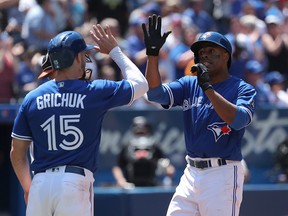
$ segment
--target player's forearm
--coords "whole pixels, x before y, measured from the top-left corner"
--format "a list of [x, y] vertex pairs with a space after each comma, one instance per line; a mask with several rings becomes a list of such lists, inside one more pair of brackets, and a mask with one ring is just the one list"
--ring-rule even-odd
[[122, 73], [124, 79], [129, 80], [132, 85], [133, 85], [134, 89], [134, 100], [144, 95], [148, 90], [148, 85], [147, 81], [144, 76], [135, 64], [123, 53], [119, 47], [116, 47], [111, 50], [109, 54], [111, 57], [119, 67]]
[[29, 161], [27, 157], [27, 152], [21, 152], [15, 149], [12, 144], [10, 155], [11, 162], [16, 175], [24, 191], [24, 192], [28, 193], [29, 191], [32, 180], [30, 173], [30, 165]]
[[214, 109], [222, 120], [229, 124], [233, 121], [236, 115], [237, 110], [237, 106], [228, 101], [222, 96], [219, 93], [212, 89], [209, 89], [205, 91], [205, 93], [209, 99], [212, 104], [214, 108]]
[[148, 56], [146, 68], [146, 72], [145, 75], [148, 82], [149, 88], [155, 88], [161, 85], [161, 77], [159, 72], [158, 63], [158, 56]]
[[30, 173], [29, 163], [28, 159], [27, 161], [19, 160], [17, 162], [17, 160], [12, 163], [13, 167], [13, 168], [18, 179], [22, 187], [24, 192], [28, 193], [29, 191], [32, 180]]

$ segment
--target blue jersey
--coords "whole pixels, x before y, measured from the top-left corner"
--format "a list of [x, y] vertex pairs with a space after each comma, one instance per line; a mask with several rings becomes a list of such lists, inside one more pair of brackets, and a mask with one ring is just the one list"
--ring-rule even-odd
[[58, 82], [51, 80], [41, 85], [36, 89], [28, 93], [20, 107], [18, 114], [14, 122], [12, 137], [19, 139], [33, 141], [31, 148], [32, 157], [31, 170], [36, 171], [41, 171], [50, 168], [63, 165], [74, 165], [89, 169], [90, 171], [95, 172], [97, 168], [97, 159], [101, 135], [101, 127], [104, 115], [111, 108], [132, 103], [134, 89], [128, 81], [124, 80], [116, 82], [105, 80], [97, 80], [89, 82], [78, 80], [67, 80]]
[[[170, 99], [170, 106], [182, 106], [184, 117], [184, 131], [187, 154], [193, 158], [198, 157], [203, 158], [218, 157], [229, 160], [236, 160], [238, 161], [242, 159], [241, 148], [241, 142], [245, 128], [238, 130], [236, 130], [222, 120], [217, 114], [208, 98], [198, 85], [196, 76], [186, 76], [178, 80], [164, 85], [169, 93]], [[212, 85], [214, 89], [226, 99], [235, 105], [245, 107], [250, 115], [250, 121], [251, 123], [254, 112], [253, 102], [255, 94], [255, 91], [253, 87], [242, 80], [231, 75], [230, 78], [222, 82]]]

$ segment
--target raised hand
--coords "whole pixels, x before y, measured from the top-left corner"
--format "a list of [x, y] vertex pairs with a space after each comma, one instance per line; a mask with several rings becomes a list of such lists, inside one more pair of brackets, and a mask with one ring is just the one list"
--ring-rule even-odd
[[206, 91], [208, 89], [213, 88], [211, 84], [210, 83], [210, 79], [208, 71], [205, 65], [201, 63], [197, 63], [191, 67], [191, 72], [193, 73], [197, 72], [197, 78], [199, 86], [201, 87], [203, 91]]
[[166, 40], [166, 39], [171, 32], [172, 31], [165, 32], [162, 37], [161, 34], [161, 17], [154, 14], [155, 15], [149, 16], [148, 20], [149, 22], [148, 27], [148, 31], [147, 31], [145, 23], [142, 23], [142, 27], [144, 35], [144, 40], [146, 47], [146, 54], [149, 55], [154, 56], [158, 56], [160, 48], [162, 47]]
[[105, 54], [109, 54], [109, 53], [114, 47], [118, 46], [118, 44], [115, 38], [111, 32], [109, 25], [108, 27], [107, 25], [104, 31], [103, 27], [99, 24], [95, 25], [93, 25], [93, 30], [90, 31], [90, 33], [97, 46], [95, 46], [95, 49], [100, 52]]

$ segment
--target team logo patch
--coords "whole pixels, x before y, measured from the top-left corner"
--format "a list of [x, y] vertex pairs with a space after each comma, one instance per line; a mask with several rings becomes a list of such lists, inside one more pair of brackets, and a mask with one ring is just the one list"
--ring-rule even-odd
[[64, 82], [59, 82], [58, 85], [59, 88], [64, 87]]
[[214, 123], [210, 125], [209, 124], [207, 128], [212, 131], [214, 136], [215, 142], [216, 142], [224, 135], [229, 135], [230, 131], [231, 133], [231, 128], [226, 124], [228, 123], [221, 122], [223, 123], [219, 122], [215, 122], [217, 123]]
[[212, 33], [208, 32], [204, 34], [200, 37], [205, 40], [205, 39], [210, 37], [212, 35], [210, 34]]

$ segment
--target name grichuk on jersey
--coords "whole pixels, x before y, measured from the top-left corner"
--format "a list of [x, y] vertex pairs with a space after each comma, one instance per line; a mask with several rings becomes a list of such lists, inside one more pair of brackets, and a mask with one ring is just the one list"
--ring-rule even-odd
[[133, 89], [129, 81], [125, 80], [117, 82], [106, 80], [95, 80], [90, 82], [79, 80], [67, 80], [57, 82], [52, 80], [43, 84], [36, 89], [28, 93], [24, 99], [20, 107], [19, 112], [15, 120], [11, 136], [18, 139], [34, 141], [30, 148], [31, 156], [31, 170], [36, 171], [45, 170], [53, 167], [70, 164], [83, 167], [88, 169], [93, 172], [97, 170], [97, 158], [101, 136], [101, 127], [104, 115], [109, 109], [117, 106], [128, 105], [132, 103], [133, 95]]

